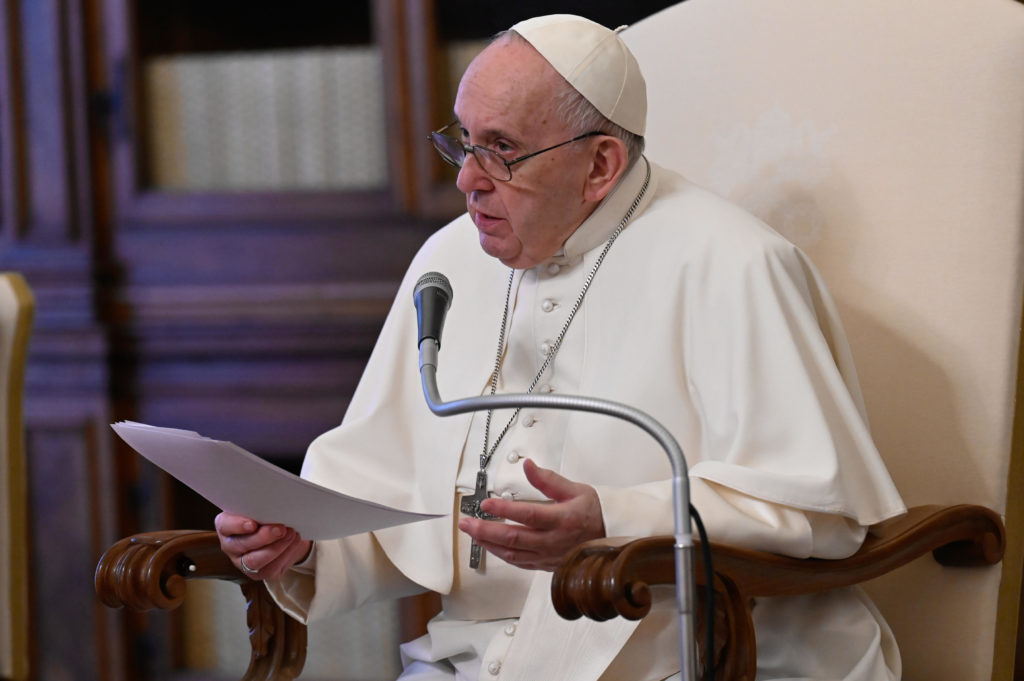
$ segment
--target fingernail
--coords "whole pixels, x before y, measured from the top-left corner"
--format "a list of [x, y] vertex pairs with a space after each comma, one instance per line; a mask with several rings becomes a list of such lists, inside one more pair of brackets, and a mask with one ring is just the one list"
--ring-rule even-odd
[[251, 532], [255, 531], [256, 527], [255, 523], [251, 521], [246, 521], [243, 525], [243, 529], [247, 532], [251, 533]]
[[280, 526], [275, 526], [271, 528], [271, 535], [274, 537], [279, 537], [283, 536], [284, 532], [284, 528]]

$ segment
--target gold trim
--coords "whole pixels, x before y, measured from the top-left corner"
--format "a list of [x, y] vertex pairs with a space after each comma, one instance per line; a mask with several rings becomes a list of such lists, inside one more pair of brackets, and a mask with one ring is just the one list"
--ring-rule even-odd
[[[1024, 572], [1024, 334], [1022, 334], [1018, 346], [1017, 374], [1010, 454], [1007, 479], [1006, 504], [1004, 522], [1007, 532], [1007, 546], [1003, 561], [997, 608], [992, 681], [1013, 681], [1016, 656], [1024, 655], [1024, 649], [1019, 645], [1021, 611], [1024, 606], [1021, 589]], [[1024, 310], [1020, 318], [1024, 321]]]
[[[27, 474], [25, 457], [22, 404], [25, 367], [35, 303], [31, 290], [22, 276], [12, 272], [2, 272], [0, 279], [10, 287], [16, 302], [15, 324], [10, 357], [10, 372], [7, 385], [6, 432], [8, 457], [6, 475], [9, 494], [9, 507], [6, 512], [11, 523], [11, 540], [13, 546], [28, 546]], [[31, 626], [28, 598], [29, 573], [27, 552], [11, 554], [11, 590], [9, 598], [12, 626], [11, 634], [12, 640], [12, 681], [23, 681], [29, 678], [29, 637]]]

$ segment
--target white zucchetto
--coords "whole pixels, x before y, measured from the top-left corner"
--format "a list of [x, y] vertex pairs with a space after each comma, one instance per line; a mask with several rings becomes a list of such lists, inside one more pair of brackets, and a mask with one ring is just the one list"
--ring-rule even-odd
[[618, 34], [621, 28], [614, 31], [585, 18], [567, 14], [555, 14], [525, 20], [514, 25], [510, 29], [524, 38], [578, 91], [606, 117], [614, 123], [635, 134], [643, 136], [645, 129], [647, 102], [645, 81], [635, 58]]

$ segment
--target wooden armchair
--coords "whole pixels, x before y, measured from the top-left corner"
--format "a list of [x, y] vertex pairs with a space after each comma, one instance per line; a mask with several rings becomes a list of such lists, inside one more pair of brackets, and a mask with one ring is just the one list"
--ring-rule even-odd
[[[712, 543], [716, 597], [716, 681], [753, 681], [756, 661], [754, 632], [749, 604], [751, 598], [806, 593], [864, 582], [897, 568], [931, 551], [943, 566], [977, 566], [997, 564], [1003, 557], [1007, 537], [1001, 519], [996, 513], [979, 506], [964, 505], [949, 507], [916, 507], [906, 515], [875, 526], [861, 550], [847, 559], [830, 561], [796, 559]], [[219, 579], [237, 582], [245, 595], [252, 656], [244, 681], [296, 679], [305, 659], [305, 626], [283, 614], [261, 585], [248, 579], [221, 553], [216, 533], [205, 531], [171, 531], [138, 535], [121, 540], [105, 553], [96, 571], [96, 588], [105, 605], [139, 610], [170, 609], [179, 606], [185, 597], [187, 579]], [[637, 620], [649, 611], [652, 601], [649, 586], [674, 583], [673, 537], [667, 536], [627, 541], [603, 540], [578, 546], [556, 573], [552, 585], [552, 596], [557, 612], [570, 620], [584, 615], [600, 621], [619, 616]], [[698, 560], [695, 580], [702, 586], [707, 580]]]
[[[718, 678], [753, 678], [753, 636], [748, 609], [749, 598], [863, 582], [893, 629], [903, 657], [904, 678], [934, 681], [1009, 679], [1014, 659], [1024, 548], [1024, 430], [1020, 368], [1024, 253], [1024, 5], [1013, 0], [796, 0], [687, 0], [625, 31], [646, 75], [649, 95], [648, 156], [748, 208], [802, 247], [822, 271], [838, 304], [853, 347], [874, 436], [912, 513], [877, 526], [862, 550], [844, 561], [799, 561], [714, 544]], [[283, 617], [264, 595], [218, 555], [216, 535], [209, 533], [153, 533], [123, 540], [106, 552], [96, 572], [96, 586], [105, 604], [143, 609], [176, 607], [192, 577], [238, 581], [248, 595], [253, 658], [247, 679], [293, 679], [302, 666], [303, 630]], [[672, 581], [668, 538], [649, 538], [617, 546], [601, 543], [579, 547], [556, 576], [553, 599], [565, 616], [641, 617], [649, 605], [649, 585]]]

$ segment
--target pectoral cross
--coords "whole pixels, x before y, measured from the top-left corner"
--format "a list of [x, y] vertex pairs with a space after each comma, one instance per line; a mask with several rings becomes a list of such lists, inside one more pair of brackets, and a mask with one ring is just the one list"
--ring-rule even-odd
[[[477, 474], [475, 491], [473, 495], [461, 497], [460, 511], [472, 517], [488, 520], [498, 520], [499, 517], [482, 511], [480, 507], [481, 502], [488, 498], [487, 488], [487, 473], [481, 469]], [[470, 567], [477, 570], [481, 564], [482, 549], [474, 539], [471, 544], [470, 559]]]

